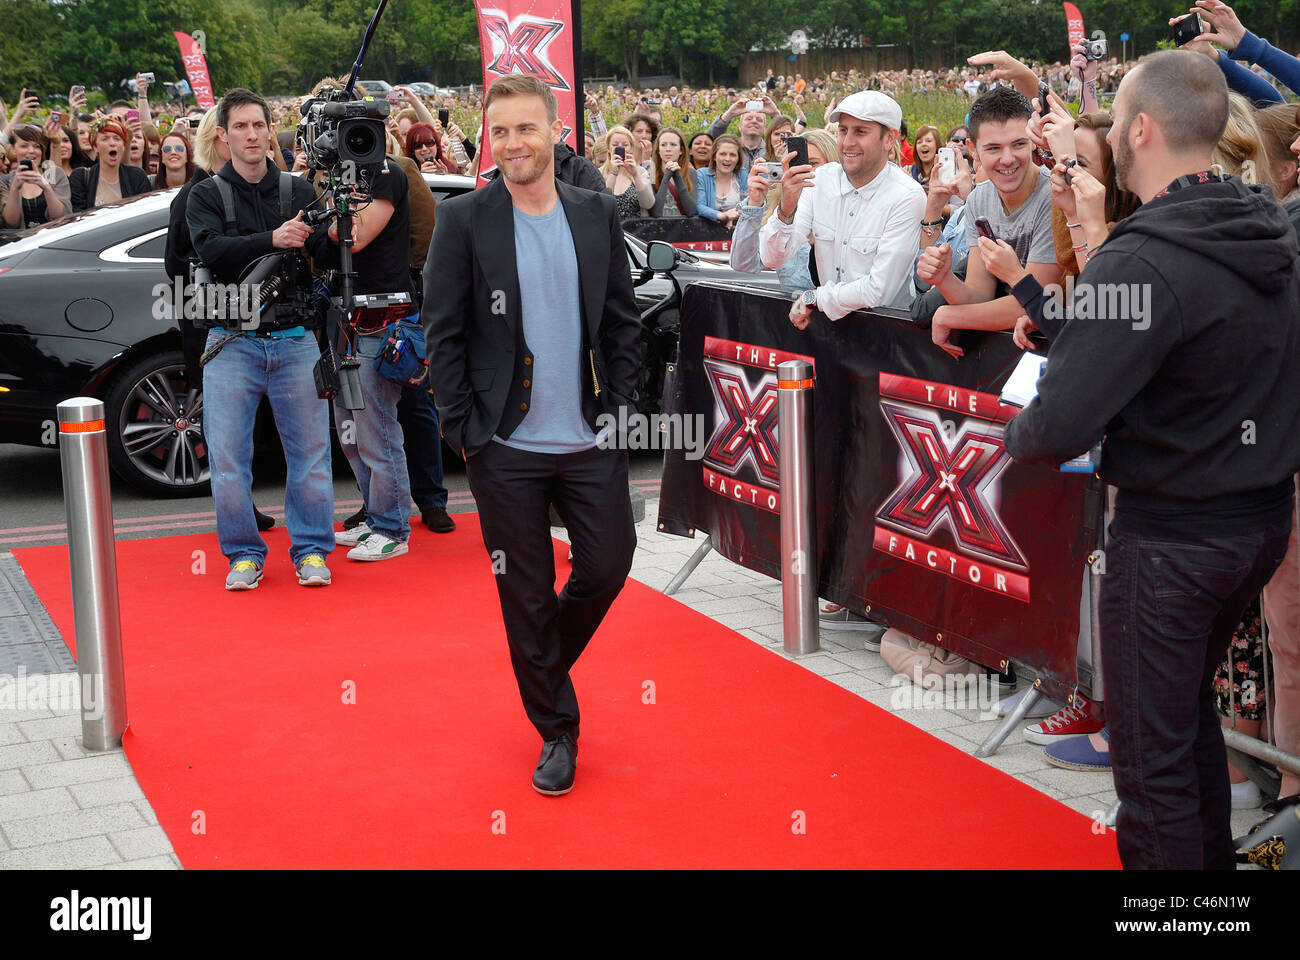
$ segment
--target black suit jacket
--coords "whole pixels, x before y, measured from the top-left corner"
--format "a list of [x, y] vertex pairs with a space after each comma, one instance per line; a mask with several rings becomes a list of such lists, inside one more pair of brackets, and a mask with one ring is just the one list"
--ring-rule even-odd
[[[442, 203], [424, 271], [424, 317], [431, 380], [443, 435], [452, 446], [471, 456], [483, 448], [495, 433], [508, 438], [530, 407], [532, 351], [524, 340], [514, 236], [513, 203], [503, 178], [499, 177], [482, 189]], [[575, 188], [557, 180], [556, 187], [573, 237], [581, 287], [582, 323], [582, 413], [594, 432], [601, 412], [617, 417], [620, 405], [634, 413], [642, 354], [640, 317], [636, 306], [625, 243], [612, 195]]]

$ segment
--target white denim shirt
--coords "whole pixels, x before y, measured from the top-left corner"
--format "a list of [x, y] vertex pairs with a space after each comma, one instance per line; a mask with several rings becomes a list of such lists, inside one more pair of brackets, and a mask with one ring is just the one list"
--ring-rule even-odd
[[763, 265], [772, 269], [785, 263], [805, 240], [812, 238], [821, 285], [816, 291], [818, 309], [834, 321], [854, 310], [875, 307], [907, 307], [915, 295], [910, 273], [917, 250], [926, 203], [925, 190], [898, 166], [890, 162], [869, 184], [855, 189], [838, 163], [827, 163], [816, 169], [813, 186], [801, 192], [792, 224], [786, 225], [777, 213], [768, 219], [760, 234], [760, 252]]

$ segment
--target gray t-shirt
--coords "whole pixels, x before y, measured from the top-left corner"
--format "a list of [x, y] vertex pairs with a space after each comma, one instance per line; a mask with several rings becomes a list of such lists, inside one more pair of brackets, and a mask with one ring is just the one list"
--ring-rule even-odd
[[972, 250], [977, 247], [979, 234], [975, 224], [976, 219], [986, 218], [995, 237], [1006, 241], [1015, 251], [1022, 265], [1029, 263], [1057, 263], [1051, 221], [1051, 175], [1045, 168], [1037, 167], [1038, 179], [1033, 194], [1011, 214], [1007, 214], [994, 184], [988, 180], [975, 186], [966, 203], [965, 222], [967, 241]]
[[539, 453], [558, 454], [583, 451], [596, 447], [596, 438], [582, 416], [580, 392], [583, 384], [580, 288], [577, 260], [570, 228], [561, 203], [558, 199], [553, 210], [544, 216], [532, 216], [514, 209], [514, 233], [524, 338], [533, 357], [531, 395], [528, 413], [508, 439], [493, 438], [513, 448]]

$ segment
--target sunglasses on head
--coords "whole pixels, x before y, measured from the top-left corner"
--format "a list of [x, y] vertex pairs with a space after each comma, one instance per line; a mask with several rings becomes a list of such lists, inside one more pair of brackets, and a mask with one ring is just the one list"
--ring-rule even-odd
[[163, 154], [175, 152], [182, 153], [187, 149], [182, 145], [178, 144], [166, 144], [161, 147], [161, 151]]

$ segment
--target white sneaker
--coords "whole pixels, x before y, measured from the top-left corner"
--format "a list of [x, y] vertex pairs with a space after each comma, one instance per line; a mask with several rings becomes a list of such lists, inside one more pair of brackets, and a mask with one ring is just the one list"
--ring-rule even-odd
[[1242, 783], [1231, 783], [1231, 809], [1249, 809], [1261, 806], [1262, 796], [1260, 789], [1253, 781], [1247, 780]]
[[367, 536], [356, 546], [346, 554], [349, 559], [361, 561], [374, 561], [385, 560], [405, 554], [409, 551], [408, 542], [392, 540], [381, 534], [374, 532], [369, 532]]
[[335, 533], [336, 545], [353, 547], [365, 541], [372, 533], [366, 522], [363, 521], [356, 526], [350, 529], [341, 530]]

